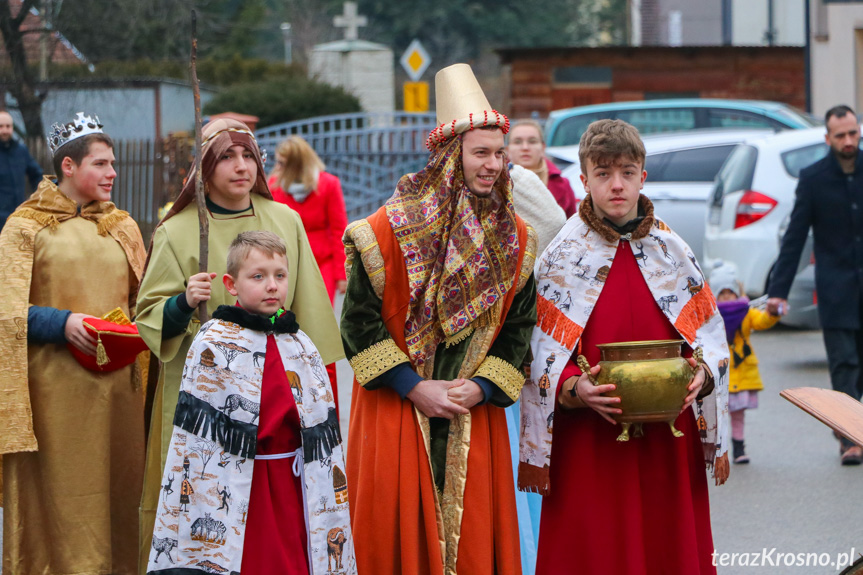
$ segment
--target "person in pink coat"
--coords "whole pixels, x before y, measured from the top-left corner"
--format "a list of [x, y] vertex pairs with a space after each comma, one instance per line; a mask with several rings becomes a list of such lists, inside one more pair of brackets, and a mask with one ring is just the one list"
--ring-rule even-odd
[[342, 236], [347, 225], [345, 205], [340, 182], [337, 177], [324, 171], [326, 167], [313, 149], [300, 136], [290, 136], [278, 146], [276, 153], [276, 165], [267, 183], [275, 200], [287, 205], [298, 212], [301, 218], [313, 252], [332, 302], [337, 291], [344, 295], [346, 286], [345, 259]]

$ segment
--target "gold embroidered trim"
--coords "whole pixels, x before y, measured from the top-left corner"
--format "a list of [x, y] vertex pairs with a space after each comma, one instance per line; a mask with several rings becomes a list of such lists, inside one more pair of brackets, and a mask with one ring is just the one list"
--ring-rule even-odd
[[129, 213], [123, 210], [116, 209], [101, 218], [97, 225], [97, 233], [102, 236], [105, 236], [124, 220], [130, 216]]
[[30, 208], [19, 208], [9, 217], [18, 217], [35, 221], [44, 226], [48, 227], [53, 231], [55, 231], [59, 225], [58, 219], [52, 214], [40, 211]]
[[384, 263], [384, 259], [373, 230], [367, 220], [363, 219], [349, 225], [343, 238], [346, 255], [346, 273], [348, 278], [355, 259], [358, 254], [366, 271], [376, 295], [382, 299], [386, 278]]
[[517, 293], [522, 290], [533, 272], [535, 263], [538, 240], [538, 236], [535, 230], [529, 225], [527, 225], [527, 240], [524, 248], [524, 255], [517, 285]]
[[525, 378], [519, 370], [509, 363], [495, 356], [487, 356], [474, 374], [476, 376], [484, 377], [492, 381], [506, 393], [508, 397], [514, 401], [518, 399], [525, 381]]
[[364, 386], [371, 380], [399, 364], [409, 361], [407, 355], [399, 349], [394, 340], [386, 339], [371, 346], [350, 359], [349, 363], [359, 384]]

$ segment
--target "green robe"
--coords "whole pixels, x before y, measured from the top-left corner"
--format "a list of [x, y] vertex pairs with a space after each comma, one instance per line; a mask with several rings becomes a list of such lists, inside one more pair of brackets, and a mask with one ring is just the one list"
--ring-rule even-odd
[[[349, 360], [354, 359], [358, 354], [391, 337], [382, 319], [382, 301], [375, 293], [366, 270], [358, 260], [352, 267], [345, 296], [340, 328], [346, 354]], [[536, 287], [533, 273], [522, 288], [516, 293], [500, 331], [488, 350], [487, 357], [496, 357], [508, 363], [521, 372], [529, 353], [530, 335], [536, 322]], [[443, 342], [436, 348], [432, 380], [453, 380], [457, 378], [474, 333], [459, 343], [448, 347]], [[447, 419], [430, 417], [430, 456], [436, 485], [442, 492], [444, 481], [444, 467], [449, 424]], [[487, 377], [495, 384], [490, 404], [500, 407], [506, 407], [514, 402], [493, 378]], [[367, 389], [375, 389], [380, 386], [379, 378], [375, 378], [363, 386]]]
[[[199, 236], [197, 205], [192, 203], [155, 230], [149, 265], [142, 282], [138, 298], [138, 315], [136, 321], [141, 336], [163, 363], [155, 395], [147, 453], [147, 466], [142, 504], [142, 549], [145, 565], [160, 488], [161, 473], [173, 429], [173, 417], [178, 398], [181, 378], [187, 352], [200, 326], [196, 314], [184, 334], [165, 340], [161, 339], [165, 301], [185, 290], [188, 278], [198, 272]], [[240, 232], [255, 230], [267, 230], [278, 234], [286, 243], [290, 282], [285, 307], [295, 313], [299, 325], [315, 344], [326, 365], [344, 357], [337, 324], [321, 275], [313, 255], [299, 215], [289, 207], [252, 193], [252, 211], [239, 214], [209, 214], [209, 271], [216, 273], [207, 307], [210, 315], [220, 305], [233, 305], [237, 299], [228, 293], [221, 280], [226, 271], [228, 247]]]

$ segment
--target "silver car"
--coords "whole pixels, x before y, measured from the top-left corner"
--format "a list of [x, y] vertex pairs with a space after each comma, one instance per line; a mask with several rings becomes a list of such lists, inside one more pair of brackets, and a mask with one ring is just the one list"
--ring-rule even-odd
[[[828, 154], [824, 128], [783, 132], [772, 136], [751, 138], [740, 144], [732, 153], [718, 174], [711, 196], [705, 231], [704, 254], [708, 266], [715, 260], [731, 261], [735, 264], [747, 295], [757, 298], [766, 292], [770, 273], [778, 257], [781, 241], [789, 221], [795, 198], [795, 192], [800, 171]], [[819, 327], [814, 277], [814, 262], [811, 233], [801, 255], [797, 274], [788, 297], [790, 311], [781, 321], [787, 325], [815, 329]]]

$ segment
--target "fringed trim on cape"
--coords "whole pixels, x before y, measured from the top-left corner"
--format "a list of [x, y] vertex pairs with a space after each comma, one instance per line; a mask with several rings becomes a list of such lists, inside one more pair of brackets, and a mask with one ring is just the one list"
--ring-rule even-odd
[[583, 332], [583, 328], [571, 320], [550, 301], [537, 294], [537, 326], [545, 333], [564, 346], [568, 349], [574, 349], [576, 343]]
[[123, 221], [131, 215], [127, 211], [116, 209], [100, 218], [97, 225], [97, 233], [102, 236], [105, 236]]
[[256, 442], [258, 429], [256, 425], [235, 420], [217, 409], [207, 402], [195, 397], [182, 389], [180, 393], [173, 423], [182, 429], [197, 436], [216, 440], [227, 453], [253, 459], [256, 452]]
[[696, 336], [697, 330], [710, 319], [717, 309], [715, 299], [706, 281], [701, 290], [690, 299], [684, 306], [675, 322], [674, 326], [680, 334], [684, 336], [688, 343], [692, 344]]
[[544, 465], [542, 468], [523, 462], [519, 462], [518, 471], [518, 489], [522, 491], [536, 493], [543, 496], [550, 495], [550, 474], [548, 465]]
[[327, 420], [309, 428], [303, 428], [301, 432], [304, 454], [304, 460], [306, 463], [313, 461], [322, 460], [330, 456], [334, 448], [341, 444], [341, 437], [339, 424], [335, 409], [329, 408]]
[[59, 225], [59, 220], [52, 214], [30, 208], [18, 208], [9, 218], [18, 217], [33, 220], [44, 226], [50, 227], [51, 231], [55, 231]]
[[445, 347], [448, 348], [457, 345], [469, 337], [473, 333], [474, 329], [472, 326], [468, 326], [468, 327], [449, 337], [445, 341]]

